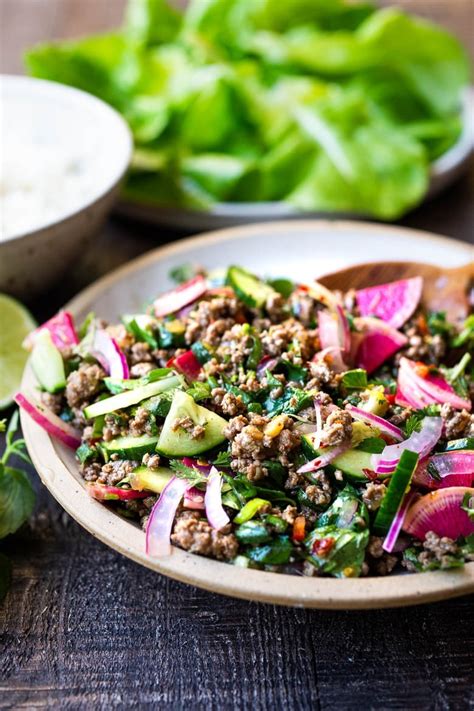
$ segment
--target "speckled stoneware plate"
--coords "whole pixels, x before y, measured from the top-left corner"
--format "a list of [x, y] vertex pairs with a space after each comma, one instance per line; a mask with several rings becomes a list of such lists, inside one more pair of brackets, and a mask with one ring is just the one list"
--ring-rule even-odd
[[[306, 219], [328, 217], [334, 218], [357, 217], [353, 215], [332, 214], [313, 212], [303, 212], [285, 202], [264, 202], [218, 203], [209, 210], [195, 210], [161, 206], [134, 201], [120, 200], [116, 207], [116, 211], [127, 216], [178, 230], [190, 231], [218, 229], [258, 221], [290, 219]], [[467, 169], [474, 146], [474, 87], [470, 87], [465, 93], [463, 100], [463, 129], [456, 144], [434, 162], [431, 167], [429, 190], [424, 200], [430, 200], [450, 185]]]
[[[470, 262], [474, 256], [473, 248], [468, 245], [426, 233], [382, 225], [357, 222], [296, 221], [292, 222], [258, 224], [215, 232], [184, 240], [149, 253], [103, 278], [76, 297], [66, 307], [79, 319], [92, 310], [110, 320], [116, 320], [121, 313], [132, 312], [158, 292], [171, 286], [168, 276], [170, 269], [185, 262], [200, 264], [212, 268], [238, 263], [258, 272], [275, 276], [286, 275], [305, 280], [357, 262], [403, 259], [452, 266]], [[145, 555], [145, 535], [139, 527], [115, 514], [86, 493], [73, 453], [54, 440], [22, 412], [22, 426], [30, 454], [43, 482], [68, 513], [93, 535], [111, 547], [145, 566], [176, 579], [208, 590], [241, 598], [295, 606], [348, 609], [400, 606], [443, 599], [474, 591], [474, 563], [468, 564], [464, 570], [378, 578], [354, 579], [306, 578], [240, 568], [174, 549], [171, 556], [156, 560]], [[30, 391], [35, 383], [31, 369], [26, 367], [22, 388]]]

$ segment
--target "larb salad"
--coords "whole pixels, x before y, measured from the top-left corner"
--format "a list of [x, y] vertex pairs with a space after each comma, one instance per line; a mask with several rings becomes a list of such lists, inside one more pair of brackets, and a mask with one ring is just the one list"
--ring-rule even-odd
[[474, 435], [472, 354], [474, 350], [474, 315], [461, 324], [449, 323], [445, 314], [428, 312], [422, 305], [423, 280], [417, 277], [345, 293], [333, 292], [316, 282], [303, 284], [284, 279], [261, 279], [237, 265], [212, 273], [185, 267], [173, 271], [179, 285], [158, 297], [140, 313], [125, 314], [119, 324], [107, 324], [91, 312], [80, 326], [68, 312], [61, 312], [28, 336], [32, 367], [38, 381], [37, 393], [19, 393], [15, 400], [36, 422], [75, 451], [88, 494], [144, 527], [149, 556], [170, 555], [173, 546], [245, 567], [313, 576], [351, 577], [454, 568], [474, 559]]

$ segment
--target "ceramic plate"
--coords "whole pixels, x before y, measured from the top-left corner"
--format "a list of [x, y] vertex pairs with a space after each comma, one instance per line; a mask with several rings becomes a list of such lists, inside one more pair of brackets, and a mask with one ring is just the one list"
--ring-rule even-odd
[[[118, 212], [127, 216], [160, 225], [168, 226], [178, 230], [191, 231], [218, 229], [258, 221], [263, 221], [298, 218], [305, 219], [327, 217], [343, 217], [343, 215], [307, 212], [303, 213], [283, 202], [237, 203], [218, 203], [210, 211], [201, 211], [144, 204], [139, 202], [121, 201], [116, 208]], [[429, 200], [446, 188], [466, 170], [474, 147], [474, 86], [465, 93], [463, 112], [463, 130], [457, 143], [432, 164], [430, 186], [425, 199]], [[357, 219], [356, 215], [345, 216]]]
[[[132, 312], [158, 292], [171, 286], [168, 274], [171, 268], [184, 263], [200, 264], [212, 268], [237, 263], [261, 273], [276, 276], [286, 275], [303, 280], [330, 272], [340, 267], [367, 261], [406, 259], [454, 267], [468, 262], [474, 257], [472, 246], [413, 230], [356, 222], [294, 221], [253, 225], [215, 232], [184, 240], [149, 253], [103, 278], [84, 291], [66, 306], [79, 320], [92, 310], [109, 320], [116, 320], [122, 312]], [[57, 442], [22, 412], [22, 426], [30, 454], [43, 482], [68, 513], [93, 535], [121, 553], [158, 572], [208, 590], [246, 599], [296, 606], [345, 609], [399, 606], [442, 599], [474, 591], [474, 563], [468, 564], [464, 570], [378, 578], [352, 579], [308, 578], [244, 569], [174, 549], [171, 556], [156, 561], [145, 556], [145, 535], [139, 527], [113, 513], [86, 493], [73, 453]], [[35, 381], [28, 366], [24, 374], [23, 388], [30, 391]]]

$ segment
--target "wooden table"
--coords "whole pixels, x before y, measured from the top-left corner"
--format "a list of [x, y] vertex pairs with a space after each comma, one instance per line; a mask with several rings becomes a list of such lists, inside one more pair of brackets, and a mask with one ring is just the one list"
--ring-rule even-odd
[[[216, 596], [167, 579], [142, 568], [102, 545], [79, 527], [54, 501], [30, 470], [39, 497], [34, 517], [18, 534], [3, 541], [0, 549], [12, 558], [14, 569], [13, 585], [0, 611], [0, 708], [109, 709], [113, 708], [280, 709], [468, 709], [474, 702], [472, 659], [474, 636], [473, 597], [417, 608], [368, 612], [323, 612], [279, 608]], [[21, 71], [20, 51], [36, 40], [102, 30], [118, 22], [123, 0], [0, 0], [4, 71]], [[79, 267], [51, 292], [30, 305], [38, 319], [45, 318], [81, 287], [128, 259], [176, 237], [165, 230], [112, 218]], [[418, 209], [401, 222], [406, 225], [436, 231], [474, 243], [474, 170], [438, 199]], [[449, 24], [467, 39], [472, 39], [471, 0], [426, 0], [406, 3]]]

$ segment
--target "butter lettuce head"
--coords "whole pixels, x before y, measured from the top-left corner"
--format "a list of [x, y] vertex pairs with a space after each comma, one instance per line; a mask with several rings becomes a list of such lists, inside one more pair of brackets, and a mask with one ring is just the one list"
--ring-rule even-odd
[[125, 190], [127, 196], [146, 203], [190, 206], [206, 210], [218, 201], [287, 201], [301, 210], [343, 211], [393, 220], [420, 202], [428, 188], [430, 163], [456, 142], [461, 129], [460, 109], [462, 93], [470, 78], [466, 53], [454, 37], [441, 28], [396, 9], [378, 10], [373, 4], [340, 0], [192, 0], [183, 15], [162, 0], [129, 0], [123, 28], [117, 33], [36, 47], [27, 54], [26, 62], [33, 75], [73, 85], [99, 96], [119, 110], [130, 125], [135, 139], [135, 156]]

